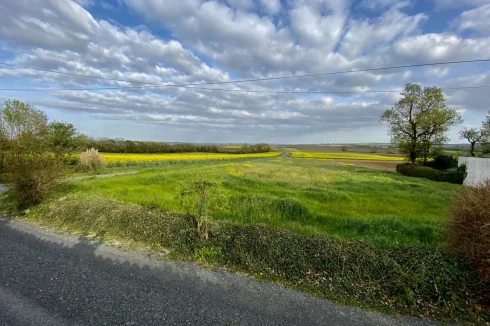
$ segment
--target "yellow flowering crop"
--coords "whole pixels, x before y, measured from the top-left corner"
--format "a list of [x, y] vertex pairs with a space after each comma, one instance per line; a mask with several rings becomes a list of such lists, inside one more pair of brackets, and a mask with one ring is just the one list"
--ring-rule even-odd
[[305, 152], [292, 152], [291, 155], [292, 157], [301, 158], [306, 158], [329, 159], [340, 159], [361, 160], [365, 160], [386, 161], [404, 161], [404, 157], [388, 156], [376, 155], [372, 154], [350, 153], [327, 153]]
[[269, 152], [267, 153], [239, 154], [219, 153], [175, 153], [153, 154], [137, 154], [115, 153], [102, 153], [104, 160], [108, 166], [146, 165], [150, 165], [159, 162], [184, 161], [222, 160], [228, 160], [248, 158], [256, 158], [275, 157], [281, 155], [281, 152]]

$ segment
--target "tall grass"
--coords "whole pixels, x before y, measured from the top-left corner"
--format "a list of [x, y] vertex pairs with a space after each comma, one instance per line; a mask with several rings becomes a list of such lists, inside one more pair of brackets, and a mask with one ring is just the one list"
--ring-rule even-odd
[[203, 173], [213, 180], [221, 180], [223, 196], [220, 203], [208, 203], [215, 219], [229, 220], [237, 224], [264, 223], [304, 234], [330, 234], [344, 239], [370, 242], [383, 247], [395, 247], [405, 245], [420, 245], [437, 246], [441, 243], [450, 197], [460, 190], [462, 186], [432, 182], [427, 180], [409, 178], [393, 173], [354, 167], [346, 167], [313, 160], [274, 159], [251, 164], [235, 163], [204, 165], [172, 165], [147, 170], [137, 174], [104, 179], [82, 180], [73, 183], [73, 191], [77, 191], [175, 212], [188, 213], [180, 203], [179, 192], [188, 181]]

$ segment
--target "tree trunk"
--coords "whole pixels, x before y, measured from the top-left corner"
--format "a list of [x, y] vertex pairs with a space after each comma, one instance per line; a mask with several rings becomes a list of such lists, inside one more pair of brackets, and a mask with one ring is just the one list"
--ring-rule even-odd
[[476, 142], [475, 144], [475, 142], [471, 142], [470, 145], [470, 153], [473, 158], [475, 155], [474, 150]]
[[410, 152], [409, 157], [412, 164], [415, 164], [416, 162], [416, 153], [414, 149], [410, 150]]

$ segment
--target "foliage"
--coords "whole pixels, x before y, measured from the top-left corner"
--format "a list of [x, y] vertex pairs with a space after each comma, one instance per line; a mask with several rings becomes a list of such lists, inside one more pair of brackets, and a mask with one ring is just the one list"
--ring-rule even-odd
[[465, 163], [458, 167], [456, 171], [450, 171], [438, 170], [430, 167], [417, 165], [409, 163], [397, 165], [396, 170], [400, 173], [406, 176], [423, 178], [435, 181], [446, 182], [458, 184], [462, 184], [467, 175], [467, 169]]
[[210, 225], [210, 236], [207, 240], [199, 237], [193, 221], [189, 216], [165, 212], [103, 198], [82, 196], [68, 196], [45, 204], [36, 209], [31, 216], [41, 222], [103, 237], [127, 240], [173, 249], [173, 254], [182, 257], [192, 257], [196, 260], [226, 265], [322, 295], [343, 301], [381, 309], [395, 309], [400, 312], [456, 319], [474, 316], [474, 320], [490, 318], [475, 307], [482, 302], [480, 289], [471, 273], [470, 265], [464, 261], [433, 248], [409, 247], [385, 249], [361, 242], [350, 242], [329, 237], [300, 235], [264, 225], [238, 226], [230, 223], [217, 221]]
[[183, 144], [170, 144], [161, 142], [143, 141], [135, 141], [120, 139], [109, 139], [105, 138], [101, 139], [92, 139], [87, 140], [87, 148], [98, 148], [101, 152], [112, 153], [175, 153], [198, 152], [207, 152], [214, 153], [218, 152], [218, 148], [213, 145], [198, 145], [182, 143]]
[[210, 193], [211, 188], [216, 186], [216, 182], [202, 175], [197, 178], [193, 180], [182, 189], [181, 193], [181, 197], [188, 196], [192, 198], [193, 205], [197, 213], [196, 219], [197, 229], [198, 234], [203, 238], [207, 239], [209, 235], [208, 232], [208, 218], [207, 213], [210, 197]]
[[470, 144], [470, 155], [474, 157], [475, 155], [475, 148], [477, 144], [479, 144], [484, 143], [488, 141], [490, 136], [490, 131], [485, 128], [480, 129], [474, 128], [466, 128], [462, 130], [461, 130], [459, 134], [460, 134], [460, 139], [464, 139], [468, 141]]
[[454, 157], [451, 155], [447, 155], [441, 154], [436, 156], [435, 156], [433, 160], [427, 163], [426, 162], [426, 166], [439, 170], [445, 170], [458, 167], [458, 160]]
[[73, 125], [69, 123], [53, 121], [48, 126], [47, 144], [49, 149], [57, 155], [61, 155], [73, 152], [74, 151], [79, 150], [85, 147], [86, 137], [82, 135], [78, 134], [77, 130]]
[[454, 198], [452, 208], [451, 218], [448, 224], [448, 243], [451, 251], [475, 262], [478, 267], [483, 282], [487, 284], [487, 290], [490, 294], [490, 178], [481, 184], [475, 187], [467, 187], [464, 192]]
[[36, 204], [53, 193], [57, 180], [60, 176], [62, 171], [62, 161], [56, 156], [48, 154], [33, 154], [11, 153], [6, 156], [7, 181], [15, 199], [20, 207], [26, 207], [30, 205]]
[[202, 153], [198, 154], [183, 153], [159, 154], [102, 154], [104, 159], [107, 164], [107, 167], [126, 166], [130, 166], [145, 165], [149, 166], [154, 165], [158, 165], [162, 162], [168, 162], [173, 161], [177, 162], [188, 161], [205, 161], [228, 160], [250, 158], [259, 158], [274, 157], [283, 154], [279, 152], [270, 152], [268, 153], [244, 154], [230, 154], [226, 153], [206, 154]]
[[17, 100], [7, 100], [0, 112], [0, 146], [3, 151], [10, 151], [36, 153], [42, 153], [45, 149], [45, 143], [44, 141], [48, 131], [48, 120], [46, 115], [41, 111], [36, 109], [29, 104], [24, 103]]
[[245, 154], [246, 153], [266, 153], [271, 151], [271, 146], [265, 143], [259, 143], [259, 144], [248, 146], [249, 145], [245, 145], [238, 149], [236, 152], [237, 153]]
[[181, 205], [186, 208], [188, 213], [195, 217], [195, 221], [197, 228], [197, 232], [201, 238], [208, 239], [209, 235], [209, 231], [208, 227], [210, 218], [209, 214], [214, 214], [218, 210], [226, 208], [226, 199], [223, 198], [222, 187], [221, 181], [214, 179], [207, 175], [201, 173], [196, 178], [189, 177], [190, 181], [185, 183], [180, 193], [181, 201]]
[[461, 117], [457, 111], [446, 107], [446, 101], [441, 88], [435, 87], [426, 87], [423, 89], [419, 84], [407, 84], [404, 91], [401, 93], [402, 97], [395, 105], [392, 109], [386, 110], [380, 118], [380, 122], [387, 122], [389, 125], [392, 142], [398, 145], [400, 152], [406, 155], [410, 162], [414, 164], [420, 156], [426, 164], [434, 146], [447, 142], [447, 138], [446, 134], [450, 126], [458, 125], [462, 121]]
[[80, 171], [93, 173], [97, 173], [103, 170], [105, 164], [102, 155], [96, 149], [92, 148], [85, 151], [81, 153], [79, 162], [78, 163], [78, 168]]
[[350, 153], [328, 153], [306, 152], [292, 152], [290, 156], [297, 158], [306, 158], [329, 159], [340, 159], [361, 160], [365, 160], [388, 161], [402, 161], [405, 160], [401, 157], [392, 156], [374, 155], [370, 154]]

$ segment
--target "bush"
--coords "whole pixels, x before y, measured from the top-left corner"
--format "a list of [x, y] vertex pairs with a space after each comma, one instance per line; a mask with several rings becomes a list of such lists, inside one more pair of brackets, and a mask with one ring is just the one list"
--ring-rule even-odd
[[405, 163], [397, 165], [396, 170], [400, 173], [406, 176], [423, 178], [435, 181], [453, 183], [458, 184], [462, 184], [467, 175], [466, 166], [465, 164], [458, 167], [456, 171], [444, 171], [438, 170], [425, 166], [417, 165], [409, 163]]
[[258, 144], [249, 146], [247, 145], [242, 146], [241, 148], [234, 152], [237, 153], [241, 154], [256, 153], [263, 153], [270, 152], [271, 150], [271, 148], [269, 144], [264, 143], [260, 143]]
[[485, 182], [475, 187], [467, 187], [463, 193], [455, 197], [453, 201], [451, 218], [448, 224], [448, 243], [451, 251], [475, 262], [477, 266], [483, 281], [490, 285], [490, 179], [487, 179]]
[[92, 148], [85, 151], [81, 153], [79, 162], [78, 163], [78, 169], [84, 172], [97, 173], [104, 169], [104, 161], [102, 155], [96, 149]]
[[7, 181], [12, 192], [20, 207], [26, 207], [30, 205], [36, 204], [51, 194], [62, 172], [63, 163], [57, 156], [46, 154], [20, 154], [16, 153], [7, 155], [5, 161], [5, 166], [7, 173]]
[[435, 156], [433, 161], [426, 164], [426, 166], [439, 170], [445, 170], [458, 167], [458, 160], [454, 157], [451, 155], [438, 155], [436, 156]]

